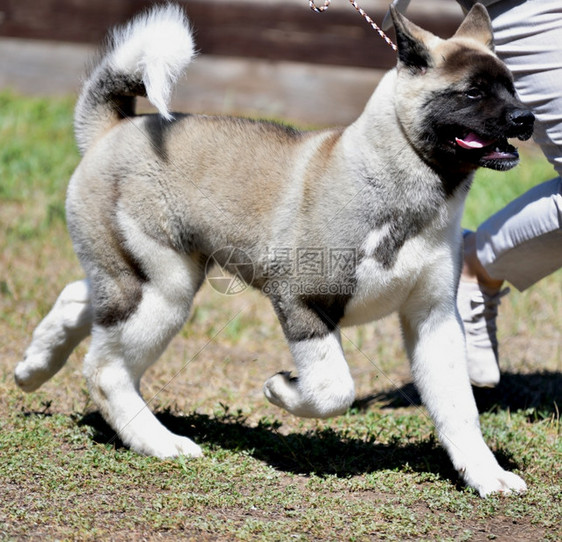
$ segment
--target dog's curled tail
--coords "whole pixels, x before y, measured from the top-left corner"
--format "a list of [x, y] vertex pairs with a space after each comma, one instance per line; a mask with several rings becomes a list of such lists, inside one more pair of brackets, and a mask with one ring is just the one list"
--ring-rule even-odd
[[107, 45], [99, 60], [94, 66], [84, 84], [76, 107], [74, 122], [75, 134], [79, 149], [83, 155], [95, 140], [123, 118], [134, 116], [135, 96], [146, 96], [164, 118], [171, 121], [172, 117], [168, 110], [168, 104], [174, 84], [181, 75], [195, 54], [193, 41], [189, 23], [182, 9], [174, 3], [156, 7], [139, 16], [126, 25], [115, 29], [109, 35]]

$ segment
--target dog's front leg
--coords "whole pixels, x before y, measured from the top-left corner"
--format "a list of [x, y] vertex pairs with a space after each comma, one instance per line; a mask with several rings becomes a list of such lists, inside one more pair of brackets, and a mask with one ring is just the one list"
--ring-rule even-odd
[[264, 386], [264, 394], [270, 402], [300, 417], [319, 418], [327, 418], [344, 413], [351, 405], [355, 396], [354, 385], [341, 345], [339, 331], [335, 330], [323, 336], [300, 340], [289, 340], [289, 344], [299, 376], [293, 376], [288, 372], [281, 372], [268, 379]]
[[401, 318], [406, 346], [410, 356], [413, 377], [422, 400], [435, 424], [439, 439], [451, 458], [454, 466], [467, 484], [477, 490], [482, 498], [494, 492], [509, 493], [526, 491], [525, 482], [518, 476], [501, 468], [483, 439], [480, 428], [477, 408], [472, 392], [466, 367], [464, 335], [454, 307], [435, 306], [428, 311], [421, 311], [419, 304], [415, 311], [402, 311]]

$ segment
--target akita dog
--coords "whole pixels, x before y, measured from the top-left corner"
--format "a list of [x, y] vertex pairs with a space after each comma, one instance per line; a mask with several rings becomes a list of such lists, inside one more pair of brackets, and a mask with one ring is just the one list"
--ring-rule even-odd
[[[107, 49], [85, 83], [75, 113], [76, 138], [83, 157], [69, 184], [67, 202], [68, 228], [87, 279], [67, 286], [37, 330], [14, 375], [21, 389], [33, 391], [62, 367], [73, 348], [91, 331], [92, 341], [83, 367], [92, 398], [122, 441], [136, 452], [160, 457], [199, 456], [202, 449], [190, 439], [172, 433], [159, 423], [139, 394], [140, 379], [184, 323], [211, 260], [269, 296], [284, 331], [298, 373], [280, 372], [263, 385], [267, 400], [298, 416], [326, 418], [345, 412], [354, 401], [354, 384], [340, 344], [340, 327], [368, 322], [398, 310], [415, 384], [435, 424], [439, 438], [463, 480], [484, 496], [494, 492], [521, 492], [527, 487], [520, 477], [501, 468], [482, 438], [466, 365], [464, 336], [455, 301], [461, 262], [461, 218], [465, 198], [476, 168], [509, 169], [519, 161], [516, 149], [507, 143], [507, 137], [530, 138], [534, 119], [516, 97], [510, 73], [494, 54], [490, 20], [484, 7], [475, 5], [452, 38], [443, 41], [393, 11], [398, 47], [397, 67], [384, 77], [358, 120], [344, 129], [305, 132], [274, 123], [232, 118], [168, 113], [167, 105], [172, 86], [194, 55], [189, 25], [179, 6], [157, 7], [113, 33]], [[160, 114], [135, 116], [135, 96], [147, 95]], [[278, 256], [282, 249], [309, 265], [295, 270]]]

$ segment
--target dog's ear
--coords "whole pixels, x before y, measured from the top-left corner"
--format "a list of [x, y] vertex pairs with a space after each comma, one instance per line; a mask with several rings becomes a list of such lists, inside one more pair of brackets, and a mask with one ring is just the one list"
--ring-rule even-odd
[[399, 63], [406, 67], [413, 73], [424, 73], [432, 64], [432, 58], [428, 46], [425, 44], [436, 37], [433, 34], [419, 27], [407, 19], [391, 4], [390, 13], [395, 27]]
[[474, 39], [482, 43], [491, 50], [494, 51], [493, 34], [492, 24], [488, 13], [485, 7], [481, 4], [475, 4], [468, 13], [456, 32], [453, 37], [462, 37]]

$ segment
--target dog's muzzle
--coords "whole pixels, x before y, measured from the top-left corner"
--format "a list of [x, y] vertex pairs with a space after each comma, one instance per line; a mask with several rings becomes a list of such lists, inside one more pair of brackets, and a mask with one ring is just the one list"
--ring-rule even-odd
[[508, 137], [515, 137], [521, 140], [526, 140], [530, 138], [533, 133], [535, 117], [533, 113], [526, 109], [515, 109], [508, 113], [508, 119], [509, 124], [507, 132]]

